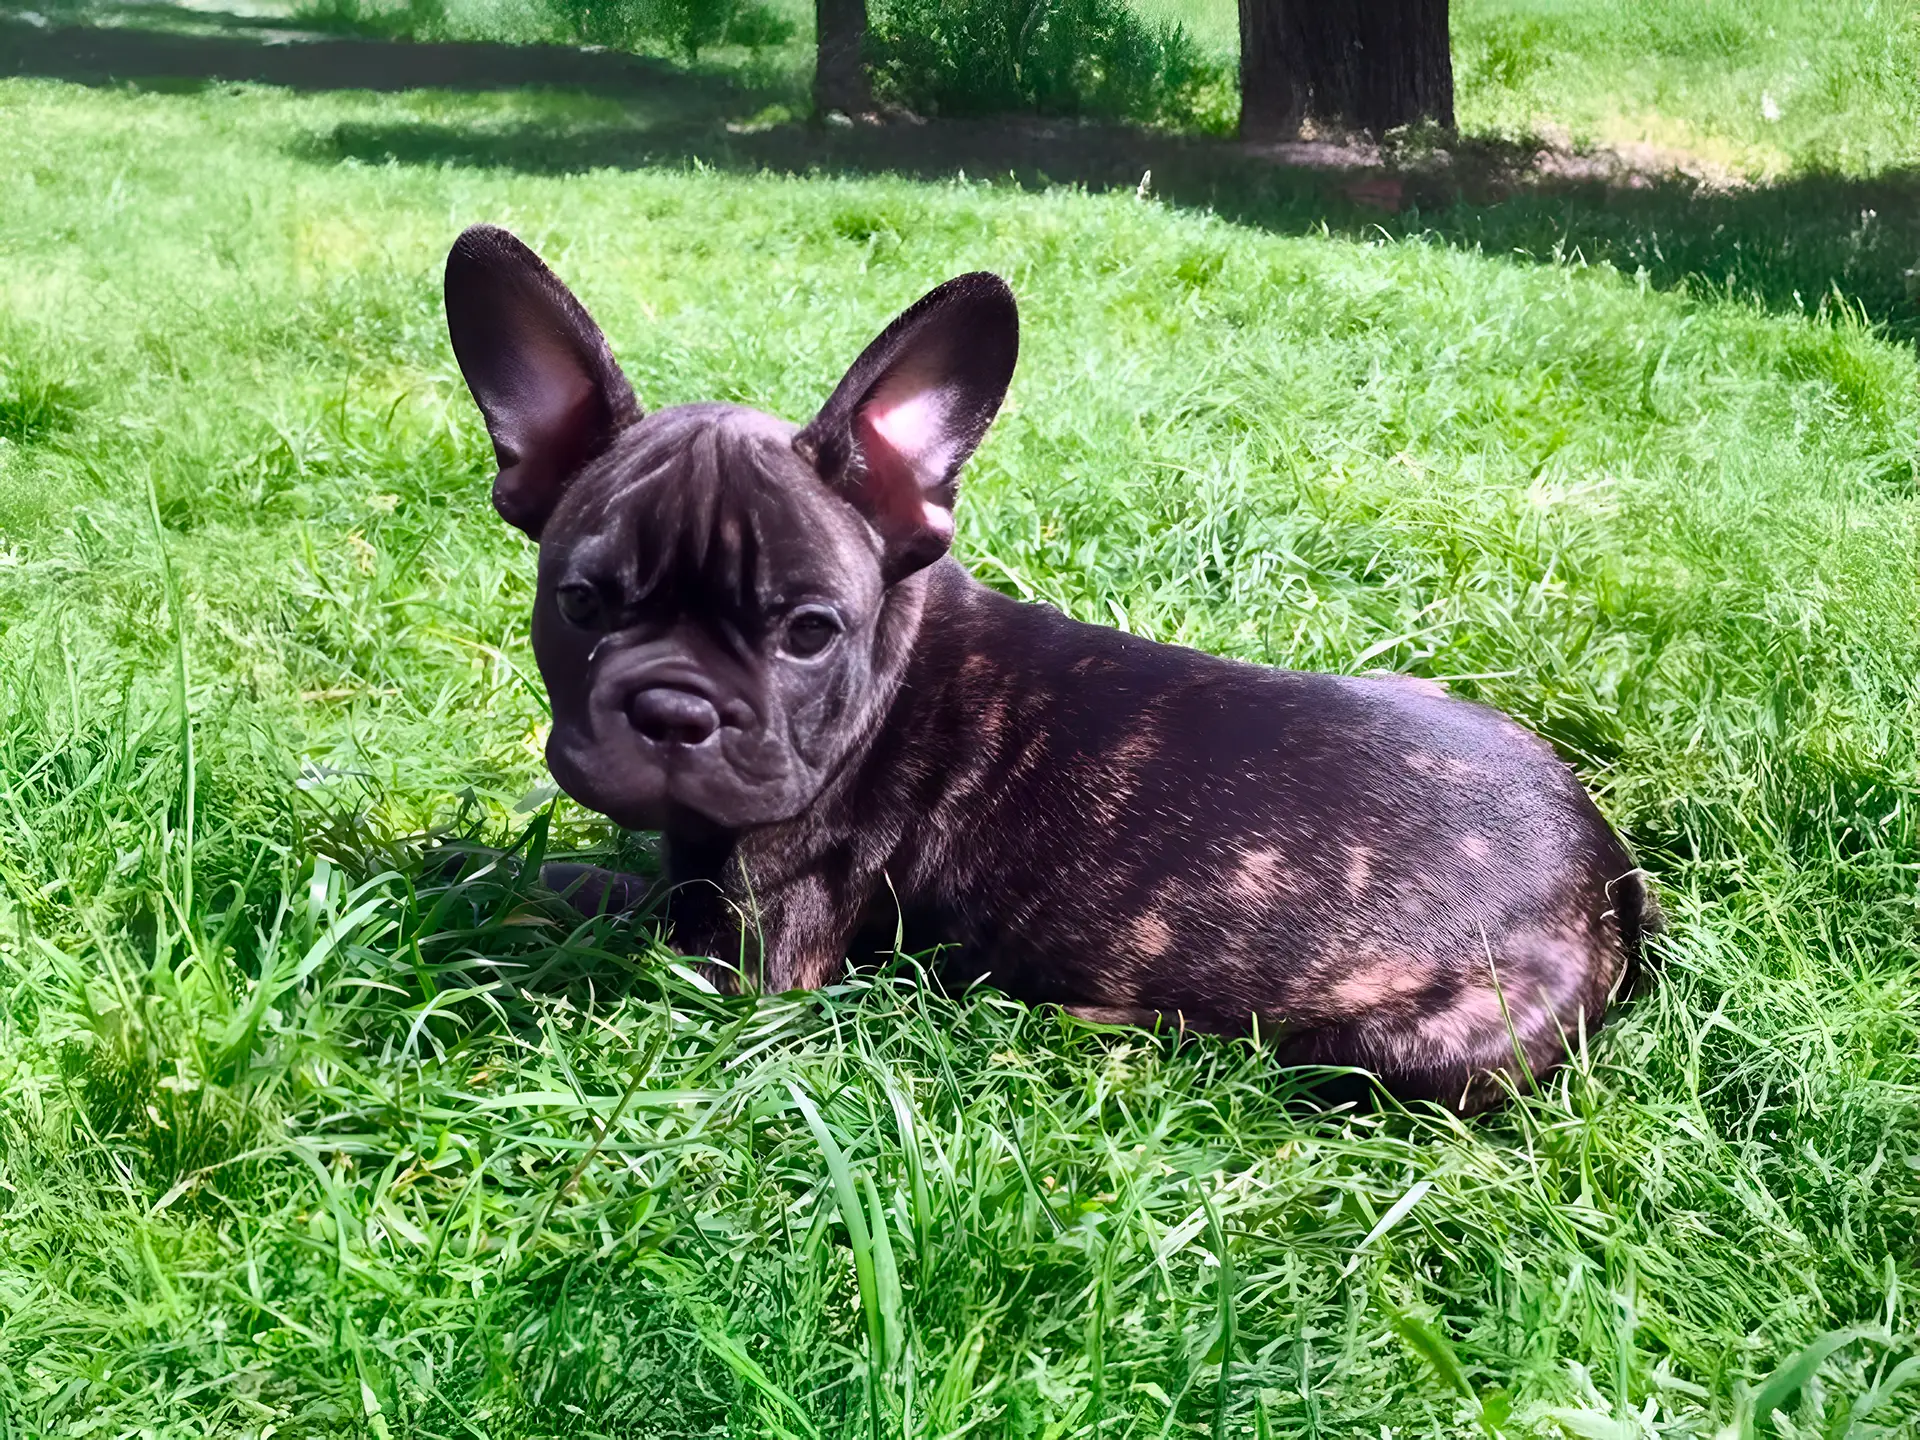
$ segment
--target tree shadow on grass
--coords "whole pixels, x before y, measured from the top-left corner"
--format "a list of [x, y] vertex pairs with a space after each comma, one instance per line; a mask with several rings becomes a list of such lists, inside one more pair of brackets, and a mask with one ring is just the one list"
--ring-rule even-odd
[[624, 114], [584, 121], [556, 98], [547, 115], [532, 93], [518, 115], [469, 123], [343, 123], [300, 144], [303, 159], [492, 168], [547, 174], [699, 164], [726, 171], [947, 180], [961, 175], [1033, 189], [1067, 182], [1095, 191], [1138, 188], [1149, 170], [1155, 198], [1279, 233], [1329, 232], [1352, 237], [1425, 235], [1453, 245], [1547, 262], [1575, 257], [1644, 274], [1656, 288], [1688, 287], [1745, 296], [1776, 312], [1815, 310], [1837, 298], [1905, 343], [1920, 344], [1920, 168], [1860, 178], [1814, 172], [1767, 184], [1716, 186], [1682, 174], [1634, 171], [1600, 157], [1473, 142], [1395, 162], [1359, 145], [1256, 146], [1107, 125], [1015, 119], [757, 127], [739, 122], [780, 94], [645, 58], [556, 47], [299, 37], [271, 44], [237, 26], [214, 35], [33, 25], [0, 17], [0, 73], [47, 75], [87, 83], [252, 81], [301, 89], [579, 90], [620, 100]]
[[[194, 11], [166, 4], [138, 7], [149, 23], [109, 26], [57, 25], [0, 15], [0, 75], [39, 76], [92, 85], [131, 84], [142, 88], [191, 89], [222, 83], [257, 83], [304, 91], [447, 89], [469, 91], [561, 89], [619, 98], [637, 107], [632, 122], [643, 124], [665, 113], [682, 125], [738, 110], [744, 91], [725, 78], [634, 55], [551, 45], [515, 45], [479, 42], [419, 42], [311, 34], [261, 17]], [[170, 20], [193, 29], [159, 28]]]
[[1546, 262], [1576, 257], [1646, 274], [1656, 288], [1690, 287], [1745, 296], [1779, 312], [1816, 310], [1836, 297], [1907, 343], [1920, 342], [1920, 169], [1865, 179], [1814, 173], [1767, 185], [1718, 188], [1681, 174], [1645, 175], [1522, 148], [1479, 146], [1396, 165], [1356, 146], [1308, 145], [1258, 149], [1224, 141], [1178, 137], [1123, 127], [1025, 120], [901, 122], [840, 128], [786, 125], [757, 130], [722, 126], [520, 122], [504, 125], [342, 124], [306, 147], [310, 159], [497, 168], [552, 174], [697, 163], [720, 170], [944, 180], [965, 176], [1035, 189], [1066, 183], [1097, 191], [1136, 191], [1148, 174], [1154, 198], [1279, 233], [1329, 232], [1352, 237], [1427, 235], [1449, 244]]

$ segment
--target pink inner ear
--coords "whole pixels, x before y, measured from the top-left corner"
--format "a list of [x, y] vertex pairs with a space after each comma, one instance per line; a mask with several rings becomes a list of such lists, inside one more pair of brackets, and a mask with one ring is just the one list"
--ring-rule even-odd
[[887, 397], [880, 397], [866, 410], [866, 418], [873, 431], [915, 469], [923, 469], [941, 437], [941, 411], [932, 391], [919, 390], [903, 396], [895, 403], [889, 403]]
[[951, 542], [955, 531], [955, 523], [953, 511], [929, 501], [922, 504], [922, 517], [924, 525], [944, 542]]
[[855, 418], [855, 434], [865, 462], [862, 486], [864, 508], [883, 535], [896, 538], [921, 530], [933, 532], [943, 541], [950, 541], [955, 528], [952, 511], [925, 497], [924, 485], [941, 474], [937, 464], [930, 468], [926, 454], [930, 436], [939, 432], [924, 419], [931, 404], [918, 399], [909, 404], [888, 409], [872, 405]]
[[890, 546], [906, 543], [921, 544], [930, 536], [942, 550], [951, 542], [955, 528], [953, 511], [928, 494], [943, 484], [951, 467], [955, 443], [949, 429], [950, 395], [929, 377], [909, 369], [891, 375], [873, 392], [854, 418], [855, 437], [863, 458], [862, 502], [868, 515]]
[[941, 376], [923, 363], [908, 363], [886, 377], [868, 396], [859, 416], [867, 428], [885, 442], [915, 474], [921, 488], [940, 483], [953, 457], [954, 439], [950, 432], [952, 394], [941, 382]]

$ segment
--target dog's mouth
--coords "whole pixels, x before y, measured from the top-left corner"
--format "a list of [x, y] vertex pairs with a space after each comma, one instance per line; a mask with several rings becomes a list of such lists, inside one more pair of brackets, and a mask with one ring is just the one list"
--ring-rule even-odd
[[547, 748], [548, 765], [558, 783], [573, 799], [631, 829], [664, 829], [675, 811], [691, 813], [720, 828], [736, 829], [786, 820], [804, 809], [813, 789], [811, 774], [743, 697], [718, 695], [712, 687], [684, 675], [648, 676], [645, 684], [619, 695], [595, 691], [584, 725], [557, 715]]

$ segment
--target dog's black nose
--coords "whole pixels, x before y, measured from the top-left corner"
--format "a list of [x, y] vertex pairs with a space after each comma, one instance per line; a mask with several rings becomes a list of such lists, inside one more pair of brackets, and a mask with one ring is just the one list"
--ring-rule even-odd
[[668, 686], [660, 686], [639, 691], [628, 703], [627, 712], [631, 725], [645, 738], [660, 744], [698, 745], [719, 729], [720, 718], [714, 706], [702, 697], [689, 691]]

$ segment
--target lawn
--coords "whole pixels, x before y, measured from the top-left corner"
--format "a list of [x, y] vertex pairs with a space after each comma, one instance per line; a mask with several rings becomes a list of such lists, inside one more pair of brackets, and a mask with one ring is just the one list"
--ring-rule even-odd
[[[1775, 176], [1811, 166], [1859, 174], [1920, 162], [1920, 11], [1886, 0], [1624, 0], [1450, 0], [1460, 127], [1469, 135], [1556, 136], [1564, 142], [1649, 148], [1670, 158], [1686, 157], [1722, 173]], [[1209, 52], [1230, 60], [1237, 56], [1237, 6], [1230, 0], [1140, 0], [1144, 12], [1180, 22]]]
[[[647, 164], [647, 106], [559, 93], [106, 86], [0, 79], [0, 1431], [1, 1436], [1464, 1436], [1920, 1435], [1920, 726], [1920, 375], [1897, 243], [1854, 245], [1854, 272], [1797, 239], [1859, 226], [1791, 188], [1659, 193], [1660, 234], [1625, 193], [1578, 213], [1537, 194], [1374, 220], [1302, 188], [1165, 194], [903, 177], [876, 161], [765, 173], [728, 151]], [[650, 855], [554, 798], [539, 757], [545, 711], [525, 638], [533, 552], [487, 505], [491, 456], [444, 339], [438, 273], [452, 236], [481, 218], [513, 225], [576, 286], [650, 405], [723, 397], [806, 417], [877, 326], [939, 278], [990, 266], [1020, 295], [1024, 350], [1008, 407], [965, 477], [959, 549], [989, 584], [1145, 635], [1300, 668], [1407, 670], [1506, 708], [1558, 744], [1653, 871], [1672, 923], [1648, 987], [1555, 1080], [1484, 1120], [1318, 1108], [1248, 1044], [1094, 1029], [984, 993], [941, 997], [907, 960], [823, 994], [742, 1000], [709, 994], [639, 927], [574, 923], [481, 847]], [[1818, 184], [1908, 187], [1879, 160]], [[1547, 244], [1554, 213], [1607, 244]]]

